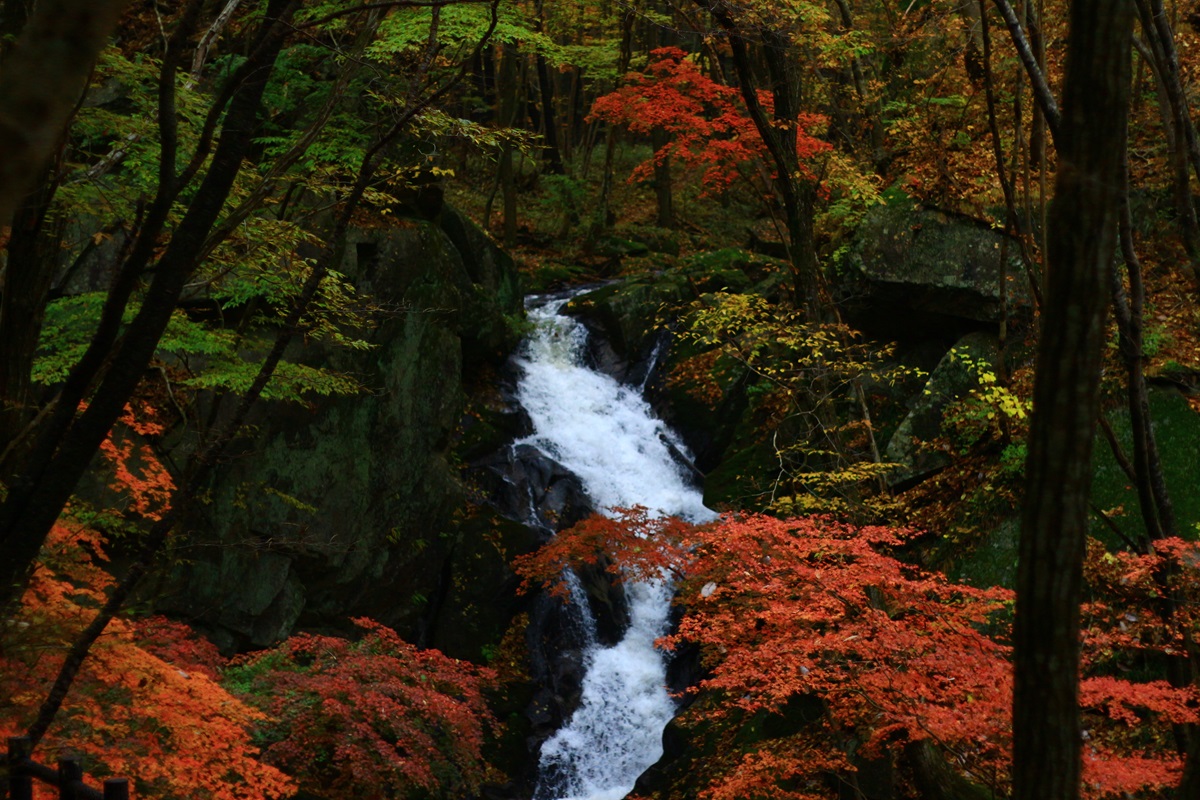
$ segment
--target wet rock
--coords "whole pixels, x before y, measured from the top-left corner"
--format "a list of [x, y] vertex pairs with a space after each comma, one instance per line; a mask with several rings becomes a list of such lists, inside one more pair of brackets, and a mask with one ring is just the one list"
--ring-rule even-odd
[[[501, 363], [516, 342], [521, 299], [511, 262], [454, 212], [443, 209], [441, 221], [398, 220], [393, 228], [353, 231], [341, 271], [386, 309], [362, 335], [375, 346], [368, 351], [330, 351], [313, 342], [294, 349], [289, 358], [355, 375], [369, 390], [359, 396], [312, 400], [308, 405], [262, 402], [252, 421], [256, 434], [241, 440], [207, 488], [208, 503], [198, 507], [185, 524], [191, 537], [188, 561], [163, 578], [156, 589], [158, 608], [202, 623], [229, 648], [269, 646], [301, 625], [335, 630], [349, 616], [370, 616], [414, 638], [439, 641], [438, 625], [470, 625], [476, 640], [465, 655], [479, 656], [479, 648], [502, 634], [507, 622], [478, 615], [471, 621], [438, 612], [438, 597], [451, 597], [452, 583], [475, 584], [479, 597], [510, 591], [511, 576], [464, 536], [484, 536], [484, 525], [469, 526], [470, 490], [462, 483], [454, 449], [466, 403], [467, 377], [489, 362]], [[197, 443], [177, 438], [172, 458], [184, 462]], [[488, 421], [493, 427], [519, 427], [519, 420], [500, 414]], [[267, 615], [251, 624], [248, 619], [257, 612]], [[444, 636], [464, 644], [467, 637]]]
[[537, 753], [542, 743], [566, 723], [579, 704], [585, 670], [584, 651], [592, 642], [592, 637], [578, 610], [557, 598], [541, 595], [534, 601], [526, 634], [526, 641], [531, 675], [535, 689], [533, 700], [526, 712], [530, 725], [530, 753]]
[[593, 512], [594, 508], [577, 476], [530, 444], [516, 444], [475, 463], [471, 473], [483, 492], [486, 502], [507, 518], [520, 521], [542, 531], [544, 540], [555, 532], [575, 524]]

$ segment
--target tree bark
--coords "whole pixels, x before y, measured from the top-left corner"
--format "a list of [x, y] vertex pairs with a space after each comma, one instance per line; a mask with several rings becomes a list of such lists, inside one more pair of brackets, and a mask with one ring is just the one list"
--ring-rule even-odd
[[64, 127], [85, 86], [95, 61], [116, 25], [127, 0], [40, 0], [34, 9], [17, 43], [6, 59], [0, 72], [0, 225], [7, 224], [21, 199], [30, 189], [56, 145]]
[[0, 355], [0, 454], [0, 463], [11, 456], [16, 441], [35, 413], [32, 390], [31, 373], [40, 334], [45, 307], [55, 272], [56, 241], [48, 234], [46, 216], [57, 184], [45, 169], [38, 188], [27, 196], [14, 215], [0, 281], [0, 342], [4, 343]]
[[674, 228], [674, 215], [670, 160], [669, 153], [664, 152], [659, 155], [670, 143], [670, 137], [665, 131], [656, 128], [652, 131], [651, 140], [654, 151], [654, 176], [653, 181], [657, 207], [657, 225], [662, 228]]
[[966, 779], [956, 770], [949, 765], [944, 755], [932, 741], [926, 739], [908, 744], [905, 748], [904, 755], [913, 772], [916, 784], [923, 798], [927, 800], [988, 800], [995, 796], [991, 791]]
[[[536, 69], [542, 113], [543, 133], [545, 140], [545, 149], [549, 170], [553, 174], [565, 174], [565, 167], [559, 142], [557, 116], [555, 111], [554, 88], [548, 63], [543, 54], [539, 52], [535, 56]], [[542, 0], [538, 0], [535, 7], [536, 18], [535, 30], [542, 32], [544, 24]]]
[[223, 124], [221, 137], [208, 171], [155, 267], [154, 276], [139, 311], [109, 357], [107, 369], [85, 412], [74, 418], [75, 403], [64, 403], [55, 411], [72, 417], [61, 433], [50, 429], [35, 449], [35, 462], [14, 481], [0, 510], [0, 548], [7, 557], [0, 566], [0, 608], [19, 596], [28, 570], [48, 532], [85, 469], [140, 380], [171, 317], [180, 294], [227, 199], [256, 133], [263, 92], [288, 29], [280, 16], [290, 16], [296, 5], [296, 0], [270, 0], [258, 51], [262, 66], [236, 90]]
[[55, 189], [46, 179], [46, 166], [81, 95], [98, 54], [107, 41], [125, 5], [125, 0], [42, 0], [31, 13], [24, 2], [5, 2], [0, 13], [3, 32], [21, 31], [21, 35], [5, 59], [0, 74], [0, 228], [9, 225], [19, 207], [21, 219], [15, 220], [5, 259], [0, 266], [0, 341], [5, 345], [0, 362], [0, 453], [5, 452], [31, 417], [28, 375], [41, 326], [41, 313], [52, 278], [42, 235], [44, 216]]
[[1173, 507], [1167, 491], [1156, 439], [1151, 420], [1148, 391], [1144, 373], [1143, 340], [1145, 294], [1142, 276], [1142, 267], [1134, 246], [1132, 221], [1129, 204], [1128, 164], [1126, 156], [1123, 167], [1123, 177], [1119, 202], [1119, 231], [1121, 251], [1129, 278], [1128, 295], [1115, 263], [1111, 275], [1113, 302], [1119, 337], [1119, 351], [1126, 368], [1126, 396], [1132, 430], [1134, 479], [1145, 530], [1141, 551], [1149, 553], [1153, 540], [1178, 535]]
[[1168, 151], [1175, 191], [1175, 202], [1184, 246], [1189, 258], [1193, 281], [1200, 292], [1200, 219], [1191, 193], [1191, 175], [1193, 171], [1200, 177], [1200, 147], [1197, 142], [1197, 133], [1181, 77], [1178, 56], [1174, 41], [1174, 35], [1161, 0], [1135, 0], [1146, 44], [1143, 51], [1154, 73], [1160, 96], [1160, 109], [1168, 142]]
[[1050, 222], [1048, 277], [1035, 385], [1019, 558], [1014, 644], [1014, 796], [1026, 800], [1075, 800], [1080, 795], [1081, 735], [1078, 702], [1079, 658], [1079, 610], [1091, 474], [1091, 451], [1099, 405], [1100, 356], [1103, 343], [1108, 276], [1116, 243], [1118, 190], [1127, 128], [1133, 17], [1133, 0], [1074, 0], [1072, 11], [1061, 129], [1056, 133], [1060, 162]]
[[731, 10], [724, 4], [696, 1], [707, 8], [727, 34], [739, 87], [748, 112], [770, 154], [774, 169], [774, 187], [782, 209], [788, 233], [788, 253], [792, 268], [794, 301], [797, 307], [804, 308], [810, 320], [816, 322], [824, 320], [829, 306], [827, 289], [816, 253], [813, 226], [814, 189], [801, 176], [797, 149], [798, 119], [803, 100], [800, 59], [788, 34], [782, 31], [762, 30], [762, 53], [773, 99], [773, 113], [769, 116], [759, 101], [743, 31], [739, 28]]
[[1030, 79], [1035, 98], [1045, 118], [1045, 122], [1053, 138], [1058, 139], [1062, 115], [1048, 84], [1038, 59], [1027, 38], [1016, 14], [1008, 0], [993, 0], [1005, 21], [1021, 61]]

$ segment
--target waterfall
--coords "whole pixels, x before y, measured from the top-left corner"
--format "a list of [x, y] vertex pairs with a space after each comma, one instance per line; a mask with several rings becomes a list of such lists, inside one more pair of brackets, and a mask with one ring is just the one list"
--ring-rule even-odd
[[[534, 298], [528, 316], [538, 324], [517, 362], [523, 373], [516, 396], [531, 418], [534, 432], [524, 440], [576, 474], [599, 510], [640, 505], [659, 515], [674, 515], [697, 522], [714, 518], [675, 456], [687, 450], [676, 434], [655, 417], [638, 388], [624, 385], [585, 366], [587, 331], [580, 323], [560, 313], [566, 298], [540, 303]], [[618, 800], [629, 794], [639, 776], [662, 756], [661, 733], [674, 714], [674, 704], [666, 689], [666, 661], [653, 642], [667, 630], [672, 590], [666, 580], [626, 585], [631, 622], [622, 639], [610, 648], [592, 642], [585, 651], [585, 668], [580, 705], [566, 725], [542, 745], [535, 800]], [[582, 600], [583, 614], [591, 614]]]

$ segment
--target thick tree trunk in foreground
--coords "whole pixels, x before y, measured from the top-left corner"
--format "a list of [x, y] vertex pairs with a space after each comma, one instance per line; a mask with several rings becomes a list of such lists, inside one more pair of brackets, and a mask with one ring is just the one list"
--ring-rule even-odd
[[[38, 251], [45, 211], [54, 188], [46, 179], [46, 166], [85, 87], [94, 62], [115, 27], [127, 0], [40, 0], [30, 17], [27, 4], [6, 1], [0, 9], [0, 33], [21, 33], [0, 67], [0, 229], [9, 226], [18, 207], [23, 216], [14, 227], [0, 270], [0, 339], [6, 351], [0, 361], [0, 461], [4, 451], [31, 416], [28, 373], [40, 329], [41, 311], [52, 277]], [[39, 177], [43, 179], [41, 191], [33, 192]]]
[[1023, 514], [1015, 625], [1014, 796], [1026, 800], [1075, 800], [1079, 795], [1081, 736], [1078, 705], [1079, 653], [1079, 605], [1091, 475], [1091, 452], [1096, 418], [1107, 280], [1116, 242], [1118, 193], [1126, 134], [1134, 0], [1077, 0], [1073, 3], [1061, 132], [1056, 138], [1060, 157], [1055, 199], [1050, 218], [1049, 265], [1027, 466], [1026, 502]]
[[21, 36], [0, 70], [0, 225], [6, 225], [24, 194], [29, 191], [60, 137], [64, 126], [84, 87], [97, 56], [115, 27], [127, 0], [41, 0], [26, 24]]

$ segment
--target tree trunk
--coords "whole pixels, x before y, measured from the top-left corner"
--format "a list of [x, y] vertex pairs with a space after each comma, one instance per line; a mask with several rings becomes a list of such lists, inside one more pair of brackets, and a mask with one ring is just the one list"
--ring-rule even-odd
[[46, 214], [55, 188], [50, 176], [46, 174], [39, 188], [26, 198], [14, 217], [0, 283], [0, 342], [4, 343], [0, 353], [0, 481], [4, 476], [3, 464], [15, 457], [23, 431], [34, 415], [31, 373], [39, 339], [44, 311], [55, 272], [56, 242], [48, 241]]
[[1144, 373], [1143, 340], [1145, 294], [1140, 260], [1134, 247], [1132, 222], [1129, 204], [1128, 166], [1126, 157], [1124, 166], [1119, 209], [1119, 230], [1121, 250], [1129, 277], [1129, 291], [1127, 295], [1115, 263], [1111, 275], [1113, 302], [1119, 337], [1119, 351], [1126, 368], [1127, 402], [1132, 430], [1134, 479], [1145, 530], [1144, 552], [1149, 552], [1152, 540], [1178, 535], [1173, 506], [1168, 495], [1150, 412], [1148, 391]]
[[240, 86], [230, 104], [219, 141], [206, 175], [154, 269], [154, 279], [137, 314], [109, 358], [109, 365], [85, 412], [74, 418], [74, 402], [56, 410], [73, 416], [63, 432], [49, 431], [38, 444], [34, 457], [39, 460], [14, 481], [0, 510], [0, 547], [8, 557], [0, 565], [0, 608], [18, 597], [30, 564], [91, 459], [138, 384], [169, 321], [184, 286], [225, 203], [256, 134], [263, 93], [288, 29], [278, 15], [294, 11], [294, 0], [270, 0], [256, 57], [261, 66]]
[[653, 181], [657, 205], [657, 225], [662, 228], [674, 228], [674, 216], [669, 153], [662, 152], [670, 143], [669, 134], [659, 129], [652, 131], [651, 140], [654, 151], [654, 176]]
[[[1, 0], [0, 5], [0, 36], [13, 39], [20, 35], [29, 17], [32, 0]], [[4, 54], [8, 51], [10, 45], [4, 45]]]
[[[520, 67], [515, 47], [504, 47], [499, 67], [497, 85], [499, 125], [509, 129], [515, 125], [519, 105]], [[515, 246], [517, 231], [517, 203], [512, 146], [505, 144], [502, 149], [498, 166], [498, 180], [502, 197], [502, 226], [504, 247], [510, 249]]]
[[1100, 355], [1105, 335], [1103, 322], [1107, 299], [1107, 280], [1116, 242], [1118, 192], [1127, 128], [1133, 13], [1132, 0], [1074, 0], [1072, 11], [1061, 132], [1056, 137], [1060, 158], [1055, 201], [1050, 214], [1049, 270], [1037, 367], [1018, 568], [1016, 616], [1014, 626], [1014, 796], [1026, 800], [1075, 800], [1080, 795], [1081, 739], [1078, 699], [1079, 661], [1079, 611], [1091, 472], [1091, 453], [1099, 402]]
[[[871, 97], [861, 59], [856, 55], [851, 54], [850, 59], [851, 74], [856, 95], [862, 108], [862, 113], [870, 134], [871, 158], [877, 169], [882, 172], [887, 158], [885, 142], [885, 130], [882, 120], [882, 113], [880, 101]], [[834, 0], [839, 13], [840, 31], [845, 34], [854, 30], [853, 18], [848, 0]]]
[[792, 268], [794, 301], [797, 307], [804, 308], [812, 322], [823, 321], [827, 315], [828, 294], [816, 252], [813, 228], [814, 190], [801, 176], [797, 151], [798, 117], [803, 99], [801, 74], [802, 63], [788, 34], [782, 31], [762, 30], [762, 53], [773, 98], [773, 113], [769, 116], [758, 99], [753, 72], [743, 35], [729, 8], [722, 4], [699, 2], [711, 12], [719, 25], [727, 32], [739, 88], [749, 114], [770, 154], [774, 171], [774, 187], [781, 206], [788, 231], [788, 253]]
[[1186, 93], [1182, 83], [1174, 35], [1161, 0], [1136, 0], [1146, 46], [1142, 51], [1147, 57], [1155, 76], [1160, 98], [1160, 109], [1168, 142], [1168, 150], [1175, 190], [1175, 202], [1184, 245], [1189, 258], [1193, 281], [1200, 292], [1200, 219], [1191, 193], [1191, 176], [1193, 171], [1200, 177], [1200, 148]]
[[927, 800], [988, 800], [995, 796], [992, 792], [968, 780], [948, 764], [944, 755], [930, 739], [909, 743], [905, 748], [904, 755], [913, 772], [916, 784], [923, 798]]
[[[545, 140], [545, 149], [549, 170], [553, 174], [565, 174], [565, 169], [558, 138], [557, 119], [554, 106], [554, 88], [548, 63], [542, 54], [538, 53], [535, 57], [537, 76], [542, 113], [543, 133]], [[535, 7], [536, 17], [535, 31], [541, 32], [543, 28], [543, 1], [538, 0]]]
[[[605, 131], [605, 155], [599, 200], [585, 239], [585, 251], [591, 253], [599, 239], [607, 229], [610, 212], [610, 205], [613, 180], [613, 165], [616, 149], [616, 130], [610, 124]], [[632, 54], [633, 27], [640, 4], [636, 2], [627, 6], [622, 16], [621, 25], [621, 41], [619, 53], [617, 74], [622, 77], [628, 69]]]
[[115, 27], [127, 0], [41, 0], [25, 25], [20, 39], [6, 59], [0, 77], [0, 226], [7, 224], [17, 206], [33, 184], [60, 138], [64, 127], [85, 85], [97, 56]]

